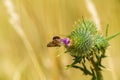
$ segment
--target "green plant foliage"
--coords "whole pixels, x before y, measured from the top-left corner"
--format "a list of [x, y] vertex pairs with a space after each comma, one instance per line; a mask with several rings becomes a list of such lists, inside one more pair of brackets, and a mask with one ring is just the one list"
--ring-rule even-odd
[[[59, 36], [59, 39], [58, 36], [53, 37], [53, 41], [48, 44], [47, 46], [50, 47], [60, 47], [63, 43], [66, 49], [65, 53], [69, 53], [73, 58], [73, 63], [69, 65], [66, 66], [69, 68], [70, 68], [70, 67], [78, 69], [82, 71], [85, 75], [89, 75], [93, 77], [92, 78], [91, 80], [103, 80], [103, 77], [101, 72], [103, 67], [104, 68], [106, 68], [102, 65], [101, 61], [102, 63], [103, 58], [105, 58], [106, 57], [105, 52], [107, 48], [109, 45], [108, 41], [120, 34], [120, 33], [118, 33], [112, 36], [108, 37], [108, 26], [107, 24], [106, 30], [106, 34], [105, 34], [106, 36], [105, 37], [97, 31], [96, 26], [92, 21], [87, 20], [83, 21], [85, 20], [81, 21], [80, 23], [80, 21], [78, 22], [74, 25], [75, 29], [70, 33], [71, 34], [66, 37], [68, 38], [63, 38], [62, 40]], [[87, 61], [89, 64], [89, 66], [87, 65], [86, 64]], [[52, 45], [57, 45], [55, 46]]]
[[[68, 37], [71, 39], [71, 46], [67, 47], [66, 46], [67, 51], [70, 55], [74, 57], [73, 62], [72, 64], [67, 66], [68, 67], [78, 68], [79, 69], [84, 72], [85, 75], [91, 75], [92, 77], [92, 79], [90, 80], [103, 80], [102, 73], [101, 74], [102, 68], [106, 68], [101, 64], [102, 59], [106, 57], [105, 52], [106, 49], [109, 45], [108, 41], [115, 37], [116, 36], [120, 34], [120, 33], [118, 33], [112, 36], [108, 37], [107, 38], [108, 32], [108, 27], [107, 25], [106, 32], [106, 37], [105, 37], [98, 32], [94, 23], [90, 21], [86, 20], [86, 21], [83, 20], [82, 22], [78, 22], [75, 26], [75, 28]], [[87, 61], [91, 64], [93, 65], [88, 66], [91, 68], [87, 69], [87, 67], [85, 63]], [[82, 63], [82, 66], [78, 66], [77, 63]]]

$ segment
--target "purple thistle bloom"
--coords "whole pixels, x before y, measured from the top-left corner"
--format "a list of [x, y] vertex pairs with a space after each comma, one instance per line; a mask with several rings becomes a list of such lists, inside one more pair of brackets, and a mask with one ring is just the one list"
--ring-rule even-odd
[[61, 42], [64, 44], [66, 45], [64, 46], [69, 46], [70, 40], [69, 38], [64, 38], [60, 40], [62, 41]]

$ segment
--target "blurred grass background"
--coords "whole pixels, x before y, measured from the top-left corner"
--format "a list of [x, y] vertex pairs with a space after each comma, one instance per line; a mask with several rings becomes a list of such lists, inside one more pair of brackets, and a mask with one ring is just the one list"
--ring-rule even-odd
[[[46, 45], [50, 40], [51, 42], [51, 38], [56, 35], [65, 36], [69, 34], [72, 31], [74, 22], [80, 19], [81, 20], [83, 15], [86, 19], [92, 19], [91, 15], [87, 9], [86, 6], [85, 0], [10, 0], [13, 4], [15, 11], [19, 17], [20, 24], [19, 25], [20, 27], [23, 31], [24, 35], [21, 36], [17, 30], [12, 26], [15, 26], [9, 23], [10, 16], [8, 12], [4, 3], [4, 1], [8, 1], [6, 0], [0, 0], [0, 80], [89, 80], [89, 76], [84, 76], [81, 71], [80, 71], [76, 69], [70, 69], [66, 70], [65, 67], [66, 65], [71, 63], [72, 59], [68, 54], [65, 54], [59, 57], [57, 57], [57, 55], [65, 52], [64, 48], [47, 48]], [[111, 35], [117, 32], [120, 32], [120, 0], [92, 0], [93, 4], [94, 4], [101, 22], [102, 27], [102, 31], [100, 32], [104, 33], [105, 31], [106, 24], [110, 25], [109, 31], [109, 35]], [[111, 60], [112, 65], [109, 65], [109, 61], [105, 58], [104, 65], [108, 67], [106, 68], [114, 67], [114, 72], [105, 68], [103, 72], [105, 80], [120, 80], [120, 68], [119, 70], [120, 65], [119, 60], [120, 62], [120, 53], [119, 55], [120, 49], [120, 36], [119, 36], [110, 41], [111, 48], [110, 46], [107, 51], [109, 53], [112, 60]]]

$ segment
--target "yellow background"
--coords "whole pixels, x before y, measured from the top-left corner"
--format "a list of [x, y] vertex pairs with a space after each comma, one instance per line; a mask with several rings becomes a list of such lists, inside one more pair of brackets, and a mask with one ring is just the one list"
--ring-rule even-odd
[[[13, 4], [15, 12], [16, 12], [19, 17], [19, 19], [20, 23], [18, 24], [22, 30], [24, 34], [25, 35], [20, 35], [18, 31], [14, 28], [12, 24], [9, 23], [10, 16], [4, 3], [5, 0], [0, 0], [0, 80], [90, 80], [88, 76], [84, 76], [82, 72], [76, 69], [71, 68], [67, 70], [66, 71], [65, 66], [71, 63], [72, 63], [72, 57], [68, 54], [64, 54], [58, 57], [56, 56], [62, 53], [64, 53], [65, 49], [63, 47], [59, 48], [50, 48], [46, 47], [47, 43], [51, 40], [53, 36], [58, 35], [63, 37], [67, 35], [73, 30], [73, 26], [74, 22], [80, 19], [81, 21], [82, 17], [82, 16], [86, 19], [92, 19], [91, 15], [86, 7], [86, 5], [85, 0], [10, 0]], [[117, 32], [120, 32], [120, 1], [118, 0], [92, 0], [93, 4], [94, 4], [101, 22], [102, 29], [101, 33], [102, 32], [104, 35], [106, 26], [108, 24], [110, 25], [108, 34], [111, 35]], [[117, 36], [117, 37], [113, 39], [109, 42], [110, 46], [107, 50], [108, 57], [104, 60], [103, 64], [108, 68], [104, 69], [103, 73], [104, 77], [104, 80], [120, 80], [120, 36]]]

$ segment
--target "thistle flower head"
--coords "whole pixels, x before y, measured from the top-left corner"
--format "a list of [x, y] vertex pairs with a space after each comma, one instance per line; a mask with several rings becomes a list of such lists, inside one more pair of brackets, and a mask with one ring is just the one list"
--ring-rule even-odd
[[[75, 25], [75, 28], [68, 37], [73, 41], [73, 44], [69, 47], [67, 47], [67, 51], [65, 52], [69, 52], [72, 56], [80, 57], [84, 57], [82, 56], [86, 57], [90, 56], [92, 53], [95, 48], [96, 50], [96, 45], [100, 45], [101, 43], [105, 44], [103, 43], [107, 43], [102, 36], [101, 38], [100, 36], [100, 40], [99, 40], [99, 37], [97, 37], [102, 35], [98, 34], [96, 27], [94, 23], [90, 21], [84, 21], [86, 22], [82, 21], [84, 22], [77, 22], [79, 23]], [[96, 43], [96, 41], [99, 41], [98, 40], [100, 41], [101, 40], [100, 44], [99, 42]], [[99, 47], [103, 47], [102, 45]]]
[[60, 40], [66, 47], [69, 47], [70, 45], [70, 39], [68, 38], [64, 38]]

